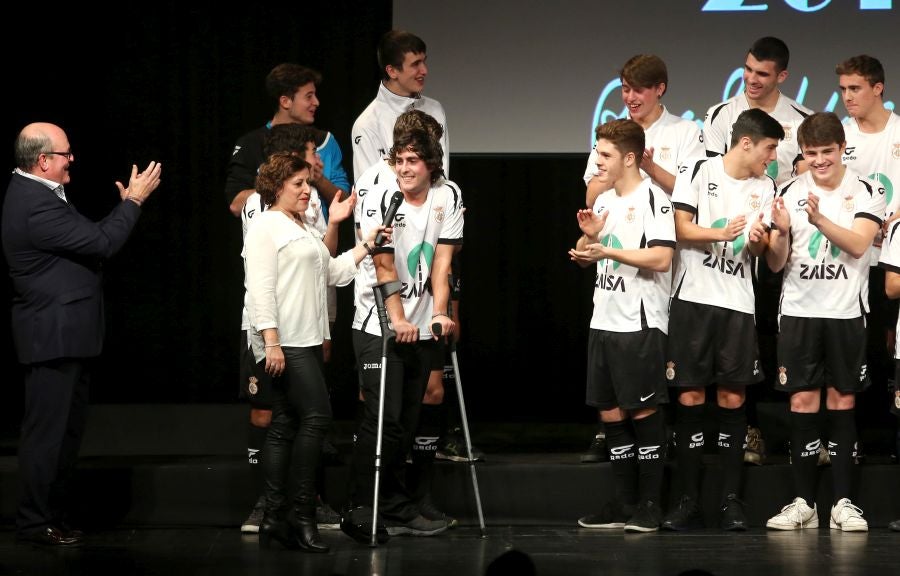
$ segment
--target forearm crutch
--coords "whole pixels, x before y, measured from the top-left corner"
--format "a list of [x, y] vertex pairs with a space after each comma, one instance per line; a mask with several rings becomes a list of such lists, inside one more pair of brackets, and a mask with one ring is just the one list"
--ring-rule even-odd
[[385, 394], [388, 345], [391, 339], [395, 337], [395, 333], [390, 326], [385, 306], [385, 291], [389, 295], [398, 290], [401, 283], [395, 281], [375, 285], [373, 289], [376, 305], [377, 314], [382, 336], [382, 349], [380, 373], [379, 399], [374, 472], [374, 484], [372, 528], [370, 546], [377, 547], [377, 521], [380, 485], [381, 458]]
[[[454, 373], [462, 426], [466, 445], [469, 467], [482, 539], [486, 537], [486, 531], [479, 488], [473, 455], [461, 380], [458, 362], [456, 342], [452, 334], [445, 337], [450, 350]], [[437, 336], [441, 335], [442, 328], [440, 323], [435, 322], [432, 326], [432, 330]], [[452, 302], [448, 297], [448, 317], [453, 317]], [[448, 278], [452, 293], [453, 285], [453, 277], [451, 273]]]

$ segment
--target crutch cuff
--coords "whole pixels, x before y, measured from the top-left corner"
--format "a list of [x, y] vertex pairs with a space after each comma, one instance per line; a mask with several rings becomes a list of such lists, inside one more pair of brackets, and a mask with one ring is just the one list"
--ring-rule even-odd
[[392, 295], [400, 291], [402, 286], [401, 282], [398, 280], [376, 285], [376, 287], [381, 293], [383, 299], [386, 299]]

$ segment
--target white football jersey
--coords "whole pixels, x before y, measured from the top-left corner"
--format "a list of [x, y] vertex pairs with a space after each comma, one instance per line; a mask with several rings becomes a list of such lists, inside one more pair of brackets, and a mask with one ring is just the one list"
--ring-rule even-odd
[[[383, 247], [393, 251], [395, 267], [401, 286], [400, 295], [407, 321], [419, 327], [420, 340], [431, 338], [431, 323], [433, 311], [433, 300], [429, 282], [434, 255], [438, 244], [462, 245], [464, 221], [462, 197], [459, 188], [451, 181], [440, 179], [430, 188], [423, 204], [417, 207], [403, 202], [397, 212], [393, 224], [392, 241]], [[377, 284], [374, 266], [361, 269], [357, 276], [356, 309], [352, 327], [377, 336], [381, 334], [372, 288]], [[388, 183], [383, 183], [358, 199], [361, 233], [364, 238], [376, 227], [382, 224], [390, 199], [399, 188], [395, 178]], [[447, 279], [433, 279], [443, 282]]]
[[[792, 177], [794, 162], [800, 154], [797, 138], [797, 130], [802, 121], [813, 112], [780, 92], [779, 99], [773, 111], [769, 114], [780, 123], [785, 132], [785, 138], [779, 142], [777, 150], [777, 163], [771, 163], [768, 167], [768, 173], [779, 185]], [[750, 108], [749, 102], [743, 92], [725, 101], [712, 107], [707, 111], [704, 122], [703, 137], [708, 156], [723, 155], [730, 149], [733, 125], [740, 113]]]
[[742, 234], [733, 241], [701, 244], [679, 242], [676, 254], [676, 272], [671, 295], [680, 300], [720, 307], [751, 314], [756, 310], [751, 275], [752, 267], [748, 234], [751, 226], [762, 214], [767, 222], [776, 190], [773, 180], [766, 175], [740, 180], [726, 174], [722, 155], [696, 162], [677, 176], [672, 198], [675, 209], [690, 212], [696, 225], [706, 228], [724, 228], [733, 219], [739, 216], [746, 216], [746, 225]]
[[[900, 273], [900, 221], [896, 221], [892, 223], [887, 235], [880, 257], [880, 266], [889, 272]], [[895, 339], [895, 358], [900, 359], [900, 339]], [[900, 333], [900, 317], [898, 317], [897, 324], [896, 333]]]
[[[847, 146], [842, 159], [843, 163], [857, 172], [881, 185], [885, 189], [886, 209], [885, 218], [892, 216], [900, 207], [900, 143], [900, 116], [892, 112], [884, 129], [877, 133], [867, 133], [861, 132], [855, 119], [849, 118], [844, 125]], [[873, 248], [870, 252], [870, 265], [877, 265], [883, 236], [879, 233], [874, 240]]]
[[[664, 108], [662, 114], [645, 132], [645, 148], [654, 148], [653, 161], [672, 175], [677, 175], [679, 168], [691, 160], [706, 157], [700, 130], [695, 122], [673, 115]], [[586, 185], [597, 172], [597, 150], [592, 148], [583, 177]], [[643, 178], [648, 175], [641, 171]]]
[[819, 211], [837, 225], [850, 229], [856, 218], [867, 218], [881, 225], [885, 207], [885, 197], [879, 186], [848, 168], [840, 185], [835, 190], [825, 191], [816, 186], [811, 175], [807, 172], [786, 183], [778, 192], [790, 216], [790, 251], [784, 270], [780, 310], [780, 314], [797, 317], [847, 319], [859, 317], [868, 311], [868, 285], [869, 263], [868, 257], [854, 258], [829, 241], [817, 228], [809, 223], [805, 208], [809, 191], [819, 197]]
[[[594, 305], [590, 328], [615, 332], [635, 332], [647, 328], [656, 328], [668, 334], [668, 303], [671, 284], [671, 271], [659, 272], [637, 268], [611, 259], [598, 261], [593, 298]], [[621, 197], [612, 189], [600, 194], [594, 203], [593, 211], [598, 214], [608, 211], [608, 216], [597, 241], [607, 246], [624, 249], [638, 249], [659, 246], [675, 247], [675, 233], [672, 206], [665, 192], [645, 178], [634, 191]]]

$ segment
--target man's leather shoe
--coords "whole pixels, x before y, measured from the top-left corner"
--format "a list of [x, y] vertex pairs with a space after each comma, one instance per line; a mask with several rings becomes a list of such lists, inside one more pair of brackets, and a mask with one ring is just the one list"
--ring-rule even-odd
[[[344, 511], [339, 529], [358, 542], [364, 544], [371, 544], [372, 519], [373, 513], [372, 508], [364, 506], [357, 506]], [[376, 526], [376, 542], [383, 545], [391, 538], [382, 522], [378, 522]]]
[[17, 540], [21, 542], [51, 547], [76, 547], [84, 545], [83, 535], [75, 534], [79, 531], [74, 531], [67, 533], [54, 526], [48, 526], [39, 530], [26, 533], [21, 533], [17, 535]]

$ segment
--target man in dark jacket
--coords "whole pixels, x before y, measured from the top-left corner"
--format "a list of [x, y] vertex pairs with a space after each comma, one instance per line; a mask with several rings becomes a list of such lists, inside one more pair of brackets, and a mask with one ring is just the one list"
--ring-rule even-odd
[[67, 136], [60, 127], [46, 123], [31, 123], [22, 130], [15, 141], [16, 168], [9, 183], [2, 212], [2, 242], [13, 285], [11, 326], [18, 359], [25, 367], [25, 407], [19, 451], [19, 470], [22, 490], [16, 518], [18, 539], [48, 546], [77, 546], [83, 542], [83, 534], [66, 526], [61, 508], [65, 482], [74, 466], [85, 424], [91, 360], [101, 354], [104, 331], [101, 261], [116, 253], [123, 246], [139, 217], [141, 204], [160, 184], [161, 165], [152, 161], [141, 174], [134, 165], [127, 189], [116, 181], [122, 200], [102, 221], [94, 223], [80, 214], [67, 200], [64, 187], [70, 181], [69, 168], [74, 159]]

